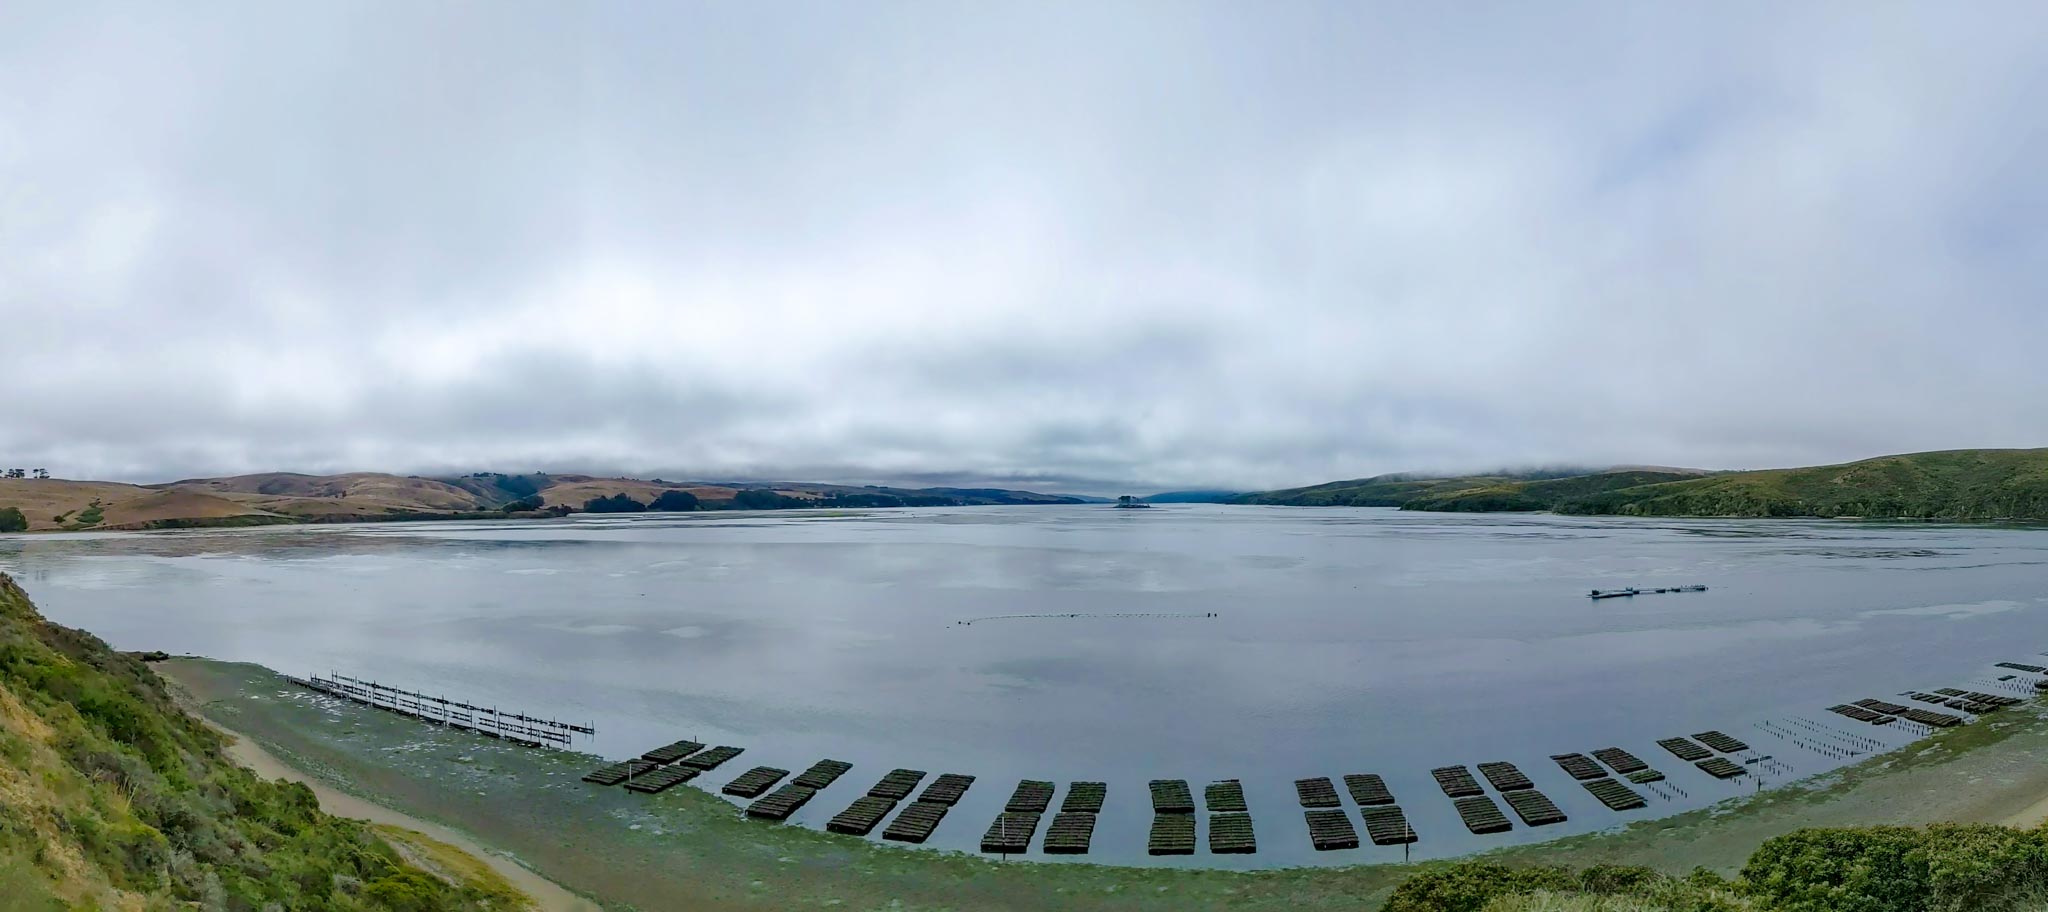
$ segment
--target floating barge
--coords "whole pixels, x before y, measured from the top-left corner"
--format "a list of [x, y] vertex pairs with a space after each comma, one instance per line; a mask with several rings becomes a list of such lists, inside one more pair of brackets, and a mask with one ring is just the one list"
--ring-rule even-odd
[[1568, 819], [1548, 797], [1532, 788], [1504, 793], [1503, 798], [1525, 825], [1535, 827], [1564, 822]]
[[919, 844], [924, 843], [950, 810], [950, 804], [924, 801], [920, 800], [909, 805], [896, 817], [884, 831], [883, 839]]
[[817, 790], [792, 782], [755, 802], [746, 809], [747, 816], [778, 821], [785, 820], [815, 796]]
[[1207, 785], [1204, 792], [1205, 806], [1210, 812], [1237, 813], [1249, 812], [1241, 783], [1237, 779], [1216, 781]]
[[[1618, 812], [1646, 807], [1648, 802], [1638, 794], [1613, 778], [1604, 778], [1583, 782], [1584, 787], [1611, 810]], [[1726, 763], [1729, 761], [1716, 758], [1719, 762]], [[1710, 763], [1716, 761], [1704, 761]]]
[[1006, 811], [999, 814], [985, 833], [981, 842], [981, 850], [986, 853], [1021, 854], [1026, 852], [1040, 822], [1042, 812], [1020, 812]]
[[1169, 815], [1194, 814], [1195, 807], [1188, 783], [1184, 780], [1150, 780], [1149, 785], [1152, 803], [1155, 814]]
[[1342, 804], [1333, 782], [1327, 777], [1295, 780], [1295, 785], [1301, 806], [1305, 808], [1340, 808]]
[[1348, 774], [1343, 776], [1348, 790], [1354, 802], [1362, 808], [1383, 805], [1395, 804], [1395, 799], [1380, 776], [1376, 774]]
[[1348, 815], [1343, 810], [1305, 810], [1304, 815], [1314, 849], [1320, 851], [1355, 849], [1360, 846], [1358, 834]]
[[1464, 823], [1472, 833], [1481, 835], [1509, 831], [1513, 825], [1490, 797], [1480, 795], [1456, 799], [1454, 804]]
[[1191, 811], [1187, 813], [1156, 813], [1148, 839], [1148, 854], [1156, 856], [1171, 855], [1193, 855], [1196, 839], [1196, 823]]
[[1683, 761], [1692, 762], [1712, 756], [1712, 752], [1683, 737], [1659, 739], [1656, 743]]
[[1053, 817], [1043, 842], [1043, 851], [1047, 854], [1061, 854], [1072, 855], [1087, 854], [1090, 848], [1097, 815], [1091, 812], [1063, 811]]
[[926, 771], [898, 768], [888, 773], [874, 786], [869, 790], [868, 795], [898, 801], [908, 798], [917, 785], [926, 775]]
[[827, 825], [827, 829], [832, 832], [860, 836], [868, 835], [898, 803], [898, 799], [872, 795], [865, 795], [855, 800], [848, 808], [832, 818]]
[[1066, 814], [1075, 813], [1098, 814], [1106, 801], [1106, 784], [1102, 782], [1078, 781], [1069, 783], [1068, 791], [1061, 805], [1061, 813]]
[[758, 797], [788, 774], [787, 770], [763, 766], [749, 770], [725, 785], [721, 790], [725, 794], [750, 799]]
[[1210, 814], [1208, 825], [1208, 838], [1210, 853], [1215, 854], [1251, 854], [1256, 852], [1256, 840], [1250, 815], [1242, 812]]
[[1483, 790], [1466, 767], [1460, 765], [1435, 768], [1430, 773], [1447, 796], [1454, 798], [1468, 797], [1483, 794]]
[[1533, 782], [1512, 763], [1504, 762], [1483, 762], [1478, 765], [1478, 770], [1497, 791], [1504, 793], [1535, 788]]
[[1379, 846], [1411, 844], [1419, 840], [1399, 806], [1379, 806], [1360, 809], [1360, 813], [1372, 842]]

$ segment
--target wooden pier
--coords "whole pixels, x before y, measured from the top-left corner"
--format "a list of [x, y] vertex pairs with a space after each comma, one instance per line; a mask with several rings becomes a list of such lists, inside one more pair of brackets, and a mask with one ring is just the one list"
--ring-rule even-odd
[[1395, 804], [1395, 799], [1380, 776], [1376, 774], [1348, 774], [1343, 776], [1348, 790], [1354, 802], [1362, 808], [1383, 805]]
[[1204, 796], [1207, 810], [1213, 813], [1240, 813], [1249, 812], [1241, 783], [1235, 779], [1212, 782], [1206, 786]]
[[1659, 739], [1656, 743], [1683, 761], [1691, 762], [1712, 756], [1712, 752], [1688, 739], [1681, 737]]
[[1749, 746], [1741, 741], [1718, 731], [1708, 731], [1694, 734], [1693, 739], [1711, 749], [1725, 753], [1736, 753], [1748, 750]]
[[750, 799], [758, 797], [788, 774], [787, 770], [762, 766], [751, 769], [725, 785], [721, 790], [724, 794]]
[[1092, 834], [1097, 818], [1096, 812], [1063, 811], [1054, 817], [1047, 830], [1043, 843], [1043, 851], [1047, 854], [1076, 855], [1089, 853], [1092, 840]]
[[1295, 780], [1295, 785], [1301, 806], [1305, 808], [1338, 808], [1343, 805], [1331, 779], [1325, 777]]
[[1578, 753], [1552, 755], [1551, 759], [1576, 780], [1585, 781], [1606, 777], [1606, 772], [1597, 764], [1585, 755]]
[[1192, 855], [1195, 849], [1196, 835], [1195, 819], [1191, 812], [1156, 813], [1148, 839], [1148, 854], [1156, 856], [1171, 855]]
[[856, 799], [848, 808], [832, 818], [827, 825], [827, 829], [832, 832], [860, 836], [868, 835], [897, 804], [899, 799], [869, 794]]
[[1305, 810], [1304, 815], [1314, 849], [1320, 851], [1355, 849], [1360, 846], [1358, 834], [1347, 813], [1342, 810]]
[[719, 746], [685, 757], [679, 762], [683, 765], [706, 771], [712, 770], [743, 753], [744, 748], [732, 746]]
[[1150, 780], [1149, 785], [1152, 803], [1155, 814], [1172, 815], [1193, 814], [1196, 809], [1188, 783], [1184, 780]]
[[1497, 791], [1504, 793], [1535, 788], [1533, 782], [1512, 763], [1498, 761], [1478, 763], [1478, 770]]
[[898, 801], [908, 798], [917, 785], [926, 775], [926, 771], [898, 768], [888, 773], [874, 786], [869, 790], [868, 795]]
[[1106, 800], [1106, 784], [1102, 782], [1084, 781], [1069, 782], [1067, 794], [1062, 801], [1061, 813], [1078, 813], [1095, 814], [1100, 812]]
[[1211, 813], [1208, 822], [1208, 837], [1209, 849], [1212, 854], [1251, 854], [1256, 852], [1256, 841], [1251, 817], [1247, 812]]
[[938, 776], [924, 791], [918, 798], [918, 803], [936, 804], [950, 806], [957, 803], [976, 779], [971, 775], [949, 773]]
[[888, 825], [882, 837], [887, 840], [921, 844], [927, 840], [949, 811], [951, 804], [919, 800], [910, 804]]
[[1648, 802], [1634, 791], [1614, 779], [1605, 777], [1581, 783], [1585, 788], [1611, 810], [1618, 812], [1646, 807]]
[[1512, 824], [1490, 797], [1480, 795], [1457, 798], [1453, 803], [1464, 823], [1472, 833], [1481, 835], [1507, 831], [1512, 828]]
[[288, 683], [316, 692], [450, 729], [471, 732], [525, 746], [570, 745], [577, 734], [595, 734], [594, 727], [561, 722], [437, 696], [331, 672], [328, 676], [315, 675], [304, 678], [288, 675], [281, 675]]
[[1380, 846], [1410, 844], [1418, 841], [1417, 835], [1406, 819], [1403, 811], [1397, 806], [1362, 807], [1360, 813], [1372, 842]]
[[778, 821], [785, 820], [815, 796], [818, 790], [792, 782], [751, 804], [746, 810], [747, 816]]
[[1594, 750], [1592, 755], [1617, 773], [1626, 774], [1647, 768], [1648, 764], [1629, 752], [1616, 746]]
[[844, 761], [828, 759], [819, 761], [792, 780], [795, 784], [818, 790], [828, 787], [852, 768], [852, 764]]
[[1526, 826], [1535, 827], [1564, 822], [1568, 819], [1548, 797], [1532, 788], [1503, 793], [1503, 798]]
[[1026, 812], [1006, 811], [999, 814], [989, 827], [982, 838], [980, 848], [984, 853], [1021, 854], [1026, 852], [1040, 822], [1042, 815], [1042, 804], [1040, 812]]
[[1459, 798], [1483, 794], [1483, 790], [1466, 767], [1461, 765], [1435, 768], [1430, 773], [1448, 797]]

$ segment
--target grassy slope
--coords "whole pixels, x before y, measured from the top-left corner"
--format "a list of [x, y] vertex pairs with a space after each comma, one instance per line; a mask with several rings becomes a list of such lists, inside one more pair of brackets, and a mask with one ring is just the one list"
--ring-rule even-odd
[[1495, 476], [1424, 479], [1390, 476], [1248, 495], [1238, 502], [1296, 505], [1394, 506], [1412, 510], [1485, 512], [1546, 510], [1585, 515], [1902, 518], [1950, 520], [2048, 520], [2048, 449], [2025, 450], [1961, 450], [1889, 456], [1840, 465], [1704, 475], [1650, 469], [1604, 472], [1561, 478], [1526, 480]]
[[325, 815], [304, 786], [262, 781], [224, 757], [220, 737], [173, 705], [160, 679], [137, 659], [115, 653], [93, 636], [44, 622], [12, 580], [0, 574], [0, 909], [167, 909], [188, 905], [210, 909], [374, 910], [509, 909], [524, 903], [493, 885], [451, 885], [405, 862], [397, 850], [359, 824]]

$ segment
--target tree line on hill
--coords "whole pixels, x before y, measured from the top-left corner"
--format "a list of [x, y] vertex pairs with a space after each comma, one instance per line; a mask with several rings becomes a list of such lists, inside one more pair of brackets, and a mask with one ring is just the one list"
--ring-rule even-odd
[[940, 495], [864, 492], [837, 492], [814, 498], [795, 497], [764, 489], [743, 489], [736, 492], [731, 500], [705, 501], [686, 491], [669, 490], [644, 503], [624, 493], [589, 498], [576, 510], [565, 505], [545, 506], [539, 494], [505, 504], [504, 512], [541, 512], [562, 515], [572, 512], [604, 514], [655, 512], [684, 512], [704, 510], [770, 510], [820, 508], [867, 508], [957, 506], [964, 504], [962, 499]]

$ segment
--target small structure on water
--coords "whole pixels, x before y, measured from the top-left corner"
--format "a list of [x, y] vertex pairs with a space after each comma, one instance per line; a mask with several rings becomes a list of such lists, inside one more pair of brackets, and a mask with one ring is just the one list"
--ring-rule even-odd
[[1642, 594], [1657, 594], [1687, 592], [1703, 592], [1709, 589], [1704, 585], [1688, 585], [1684, 586], [1644, 589], [1630, 588], [1618, 590], [1591, 590], [1588, 597], [1596, 600], [1623, 597], [1631, 597]]
[[1118, 502], [1113, 507], [1117, 509], [1137, 509], [1150, 508], [1150, 504], [1141, 502], [1136, 498], [1130, 495], [1123, 495], [1118, 498]]

